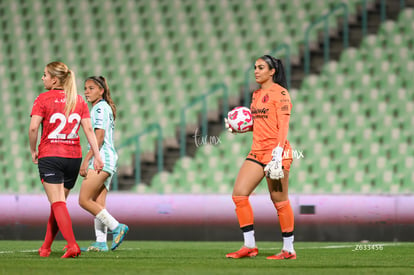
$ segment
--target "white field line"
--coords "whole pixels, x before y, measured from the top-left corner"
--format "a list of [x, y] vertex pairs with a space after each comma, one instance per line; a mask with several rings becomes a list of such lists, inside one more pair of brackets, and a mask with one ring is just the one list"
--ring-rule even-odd
[[[23, 250], [11, 251], [3, 250], [5, 251], [0, 250], [0, 256], [1, 254], [5, 254], [22, 253], [31, 253], [38, 252], [38, 250]], [[141, 250], [141, 248], [119, 248], [116, 250], [128, 250], [132, 251], [137, 250]], [[97, 253], [95, 252], [89, 252], [90, 253]], [[87, 252], [85, 252], [85, 253], [89, 253]]]
[[[295, 250], [317, 249], [330, 249], [349, 248], [354, 248], [359, 245], [364, 246], [364, 245], [369, 246], [396, 246], [413, 245], [413, 243], [363, 243], [357, 242], [354, 244], [335, 245], [321, 246], [299, 247], [295, 247]], [[24, 253], [30, 253], [37, 252], [37, 250], [19, 250], [15, 251], [5, 250], [0, 250], [0, 254]], [[130, 251], [141, 250], [141, 248], [120, 248], [120, 250], [128, 250]], [[280, 249], [280, 247], [266, 248], [260, 248], [259, 246], [259, 250], [275, 250]]]
[[29, 253], [36, 252], [39, 250], [28, 250], [12, 251], [1, 251], [0, 249], [0, 254], [5, 254], [20, 253]]
[[[386, 246], [397, 246], [410, 245], [414, 245], [411, 243], [365, 243], [357, 242], [354, 244], [334, 245], [317, 246], [303, 247], [295, 247], [295, 250], [317, 249], [330, 249], [349, 248], [354, 248], [357, 246], [372, 246], [370, 247], [379, 246], [383, 247]], [[259, 248], [259, 250], [271, 250], [280, 249], [280, 247], [276, 248]]]

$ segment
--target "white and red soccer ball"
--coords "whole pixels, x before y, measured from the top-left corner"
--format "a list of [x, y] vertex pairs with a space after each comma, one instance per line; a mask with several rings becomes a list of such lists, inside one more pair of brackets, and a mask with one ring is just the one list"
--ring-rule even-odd
[[243, 106], [239, 106], [231, 110], [228, 114], [228, 121], [229, 125], [235, 132], [242, 133], [247, 132], [251, 130], [253, 126], [253, 120], [251, 112], [249, 108]]

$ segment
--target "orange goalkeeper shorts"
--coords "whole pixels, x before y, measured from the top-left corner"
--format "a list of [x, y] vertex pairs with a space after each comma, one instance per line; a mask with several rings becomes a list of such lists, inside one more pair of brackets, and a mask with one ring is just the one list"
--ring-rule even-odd
[[[249, 160], [255, 162], [264, 167], [272, 160], [272, 150], [264, 151], [253, 151], [253, 150], [248, 153], [248, 155], [245, 160]], [[289, 146], [285, 146], [283, 153], [282, 160], [282, 169], [289, 171], [290, 171], [290, 168], [293, 161], [292, 151], [290, 145]]]

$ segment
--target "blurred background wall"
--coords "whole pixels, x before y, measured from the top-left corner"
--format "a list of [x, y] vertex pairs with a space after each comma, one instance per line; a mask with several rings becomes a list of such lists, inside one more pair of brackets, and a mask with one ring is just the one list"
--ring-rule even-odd
[[[251, 134], [231, 135], [224, 131], [222, 119], [230, 108], [241, 105], [249, 106], [250, 94], [255, 88], [251, 64], [263, 54], [272, 54], [283, 60], [288, 77], [293, 110], [288, 138], [297, 154], [291, 170], [289, 191], [292, 197], [326, 195], [333, 199], [347, 194], [368, 202], [372, 195], [398, 198], [413, 195], [414, 157], [412, 129], [414, 125], [413, 56], [414, 25], [413, 0], [372, 0], [322, 1], [298, 0], [99, 0], [46, 0], [0, 0], [0, 75], [1, 101], [0, 116], [3, 123], [0, 140], [0, 198], [27, 196], [35, 198], [43, 193], [36, 166], [31, 163], [27, 134], [31, 107], [36, 96], [44, 90], [41, 79], [44, 66], [51, 61], [62, 60], [76, 73], [79, 93], [83, 93], [83, 79], [94, 74], [107, 77], [118, 112], [116, 127], [116, 141], [119, 153], [119, 170], [110, 190], [114, 196], [161, 196], [201, 195], [211, 199], [220, 194], [230, 198], [234, 178], [251, 145]], [[385, 224], [339, 224], [321, 225], [317, 222], [297, 227], [297, 240], [362, 239], [366, 234], [385, 240], [412, 240], [410, 224], [397, 219]], [[193, 238], [210, 239], [229, 239], [239, 236], [236, 219], [230, 224], [221, 226], [213, 225], [138, 226], [136, 237], [131, 230], [131, 237], [158, 239], [191, 236], [184, 233], [179, 237], [177, 232], [196, 232]], [[1, 212], [1, 238], [43, 238], [43, 221], [26, 224], [6, 223], [6, 212]], [[89, 226], [73, 224], [78, 236], [93, 237], [91, 216]], [[279, 230], [276, 223], [262, 229], [270, 238]], [[255, 193], [266, 201], [266, 185], [262, 183]], [[71, 197], [76, 202], [81, 182], [80, 177]], [[349, 206], [337, 203], [338, 211]], [[233, 206], [227, 203], [226, 211], [233, 212]], [[85, 149], [87, 140], [81, 135]], [[49, 210], [42, 208], [46, 217]]]

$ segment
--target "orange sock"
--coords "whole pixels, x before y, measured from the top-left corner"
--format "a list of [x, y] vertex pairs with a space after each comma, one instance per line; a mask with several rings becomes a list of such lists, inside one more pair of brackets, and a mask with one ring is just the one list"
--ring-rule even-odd
[[282, 234], [284, 233], [288, 233], [293, 232], [294, 228], [294, 216], [293, 211], [291, 207], [289, 199], [285, 201], [275, 203], [275, 207], [276, 207], [279, 218]]
[[235, 204], [236, 208], [236, 214], [239, 222], [240, 228], [243, 228], [247, 226], [252, 226], [254, 222], [254, 218], [253, 211], [251, 205], [249, 201], [249, 197], [247, 196], [233, 196], [232, 198]]

